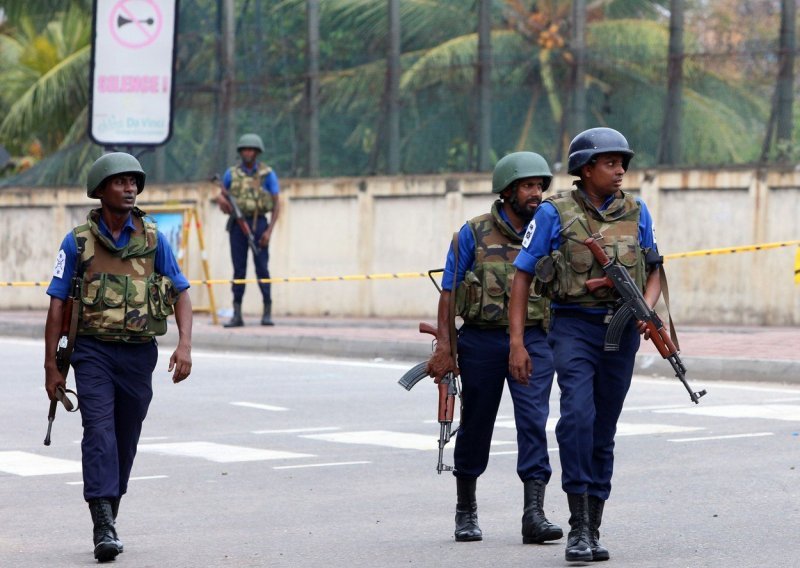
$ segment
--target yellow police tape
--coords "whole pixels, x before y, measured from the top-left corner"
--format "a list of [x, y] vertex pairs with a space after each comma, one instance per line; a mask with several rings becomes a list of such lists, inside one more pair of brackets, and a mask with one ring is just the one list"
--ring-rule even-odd
[[[359, 275], [300, 277], [270, 278], [266, 279], [226, 279], [188, 280], [193, 285], [249, 284], [254, 283], [295, 283], [318, 282], [355, 281], [401, 279], [427, 277], [428, 272], [404, 272], [402, 273], [386, 273]], [[743, 252], [752, 252], [794, 246], [798, 246], [795, 258], [794, 269], [794, 282], [800, 285], [800, 240], [793, 240], [779, 242], [711, 249], [664, 255], [664, 260], [670, 260], [693, 257], [732, 254]], [[0, 287], [45, 287], [49, 285], [50, 281], [0, 281]]]

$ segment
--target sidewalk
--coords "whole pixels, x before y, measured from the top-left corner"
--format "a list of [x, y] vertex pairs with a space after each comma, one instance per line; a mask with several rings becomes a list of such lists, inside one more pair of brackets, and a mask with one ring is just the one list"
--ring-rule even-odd
[[[274, 327], [261, 327], [256, 316], [245, 317], [247, 325], [242, 328], [229, 329], [212, 325], [208, 314], [195, 314], [193, 330], [193, 347], [197, 349], [229, 351], [244, 350], [288, 355], [295, 354], [408, 361], [413, 364], [428, 358], [431, 348], [431, 336], [418, 333], [418, 319], [409, 319], [276, 317]], [[702, 388], [702, 382], [717, 380], [760, 381], [800, 384], [800, 327], [700, 326], [680, 326], [679, 333], [682, 359], [687, 369], [687, 377], [694, 388]], [[0, 312], [0, 336], [42, 339], [46, 312], [41, 310]], [[644, 342], [637, 356], [635, 373], [640, 375], [674, 377], [671, 367], [649, 342]], [[175, 345], [177, 338], [174, 322], [170, 322], [170, 332], [160, 341], [163, 346]]]

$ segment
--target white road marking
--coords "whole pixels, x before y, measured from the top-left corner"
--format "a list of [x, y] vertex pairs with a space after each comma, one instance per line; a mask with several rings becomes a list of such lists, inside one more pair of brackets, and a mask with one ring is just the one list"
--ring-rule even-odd
[[49, 457], [31, 453], [19, 451], [0, 451], [0, 471], [19, 476], [30, 476], [75, 473], [82, 472], [82, 467], [80, 461]]
[[693, 431], [704, 430], [704, 427], [689, 427], [661, 424], [655, 424], [651, 423], [641, 424], [626, 423], [618, 422], [616, 436], [652, 435], [671, 433], [688, 432]]
[[[169, 439], [169, 437], [165, 436], [152, 436], [150, 437], [140, 437], [139, 441], [142, 442], [150, 441], [165, 440]], [[80, 443], [80, 441], [77, 442]]]
[[[339, 443], [372, 445], [402, 449], [425, 450], [438, 450], [438, 436], [433, 434], [429, 435], [378, 430], [372, 431], [359, 431], [324, 434], [306, 435], [301, 437]], [[512, 444], [516, 442], [498, 441], [492, 445], [502, 445]]]
[[734, 405], [710, 406], [697, 406], [689, 408], [658, 411], [660, 413], [675, 413], [728, 418], [756, 418], [800, 422], [800, 405], [776, 404], [750, 405], [736, 404]]
[[322, 467], [340, 466], [351, 465], [369, 464], [372, 462], [366, 461], [352, 461], [350, 462], [335, 462], [327, 463], [309, 464], [299, 465], [279, 466], [275, 466], [272, 468], [276, 470], [291, 469], [309, 468]]
[[272, 411], [280, 412], [289, 410], [288, 408], [266, 404], [246, 402], [230, 402], [231, 405], [258, 409]]
[[[192, 351], [193, 356], [212, 358], [216, 360], [221, 359], [234, 359], [238, 360], [247, 359], [252, 359], [265, 360], [273, 362], [290, 363], [305, 365], [310, 363], [315, 364], [338, 366], [370, 368], [395, 369], [406, 371], [419, 362], [399, 363], [390, 363], [374, 361], [362, 361], [342, 359], [329, 359], [299, 356], [295, 357], [246, 353], [242, 352], [232, 353], [222, 353], [207, 351]], [[166, 352], [167, 356], [171, 356], [171, 353]]]
[[285, 429], [266, 430], [262, 430], [252, 431], [253, 434], [287, 434], [302, 433], [313, 432], [336, 431], [342, 429], [339, 427], [317, 427], [315, 428], [307, 428]]
[[[489, 455], [491, 456], [514, 455], [518, 454], [518, 450], [514, 450], [510, 451], [506, 451], [490, 452]], [[546, 450], [550, 453], [558, 452], [560, 450], [556, 447], [552, 447], [554, 448], [549, 448]]]
[[[648, 435], [698, 430], [702, 430], [704, 428], [694, 427], [685, 427], [661, 424], [639, 424], [619, 422], [617, 425], [617, 436], [638, 435]], [[507, 420], [505, 421], [499, 421], [495, 423], [495, 427], [506, 428], [515, 428], [514, 420]], [[546, 426], [546, 430], [554, 433], [558, 418], [548, 418]]]
[[714, 436], [693, 438], [673, 439], [668, 439], [669, 442], [677, 442], [675, 443], [701, 441], [745, 438], [756, 437], [771, 436], [775, 434], [771, 432], [762, 432], [758, 433], [741, 434], [731, 435]]
[[[129, 481], [152, 480], [155, 479], [165, 479], [169, 477], [166, 475], [154, 475], [150, 476], [145, 476], [133, 477], [129, 478]], [[83, 481], [76, 481], [74, 482], [67, 482], [66, 485], [83, 485]]]
[[200, 458], [219, 463], [243, 462], [269, 460], [314, 457], [310, 454], [271, 450], [205, 442], [187, 442], [181, 443], [146, 444], [139, 446], [139, 451], [171, 456], [191, 457]]

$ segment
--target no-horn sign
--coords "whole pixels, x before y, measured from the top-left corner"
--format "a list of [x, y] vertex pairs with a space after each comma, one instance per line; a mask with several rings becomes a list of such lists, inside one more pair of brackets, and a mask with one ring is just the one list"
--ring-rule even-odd
[[161, 145], [170, 138], [172, 125], [173, 79], [178, 7], [178, 0], [94, 0], [94, 5], [89, 136], [96, 143], [107, 146], [122, 145]]

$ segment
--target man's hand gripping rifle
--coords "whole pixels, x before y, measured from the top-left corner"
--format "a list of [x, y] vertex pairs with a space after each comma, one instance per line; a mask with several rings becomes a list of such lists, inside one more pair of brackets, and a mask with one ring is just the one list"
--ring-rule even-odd
[[[78, 309], [75, 305], [79, 300], [81, 279], [77, 277], [72, 278], [70, 296], [64, 304], [61, 327], [56, 352], [56, 365], [60, 374], [66, 379], [69, 369], [77, 329]], [[44, 445], [49, 446], [51, 442], [51, 431], [57, 409], [58, 402], [62, 403], [68, 412], [74, 412], [78, 410], [78, 403], [77, 394], [72, 390], [59, 385], [55, 392], [55, 399], [50, 402], [48, 416], [48, 425]], [[74, 404], [67, 393], [72, 394], [75, 398]]]
[[667, 359], [678, 377], [689, 393], [692, 402], [699, 405], [699, 398], [707, 394], [706, 389], [695, 393], [685, 378], [686, 370], [676, 347], [658, 314], [648, 305], [642, 293], [636, 285], [627, 270], [620, 265], [612, 262], [598, 243], [595, 235], [583, 241], [603, 268], [606, 276], [602, 278], [591, 279], [586, 282], [586, 288], [591, 292], [603, 287], [615, 288], [621, 299], [621, 305], [610, 321], [606, 336], [605, 351], [619, 351], [620, 336], [631, 317], [644, 324], [649, 331], [649, 337], [663, 358]]
[[[453, 467], [443, 463], [443, 454], [445, 446], [458, 431], [458, 427], [451, 431], [454, 417], [455, 399], [457, 395], [461, 401], [461, 395], [456, 376], [452, 373], [448, 373], [438, 382], [438, 421], [440, 425], [440, 431], [438, 443], [438, 452], [437, 473], [440, 474], [444, 471], [452, 471]], [[422, 379], [428, 376], [426, 369], [427, 361], [416, 365], [404, 374], [398, 383], [409, 391]], [[437, 338], [437, 328], [425, 322], [420, 322], [419, 327], [420, 333], [427, 333]]]
[[254, 255], [258, 255], [260, 251], [260, 247], [256, 241], [251, 229], [246, 220], [234, 197], [221, 181], [220, 177], [217, 173], [211, 180], [219, 184], [223, 197], [229, 204], [231, 208], [231, 215], [233, 219], [247, 238], [248, 244]]

